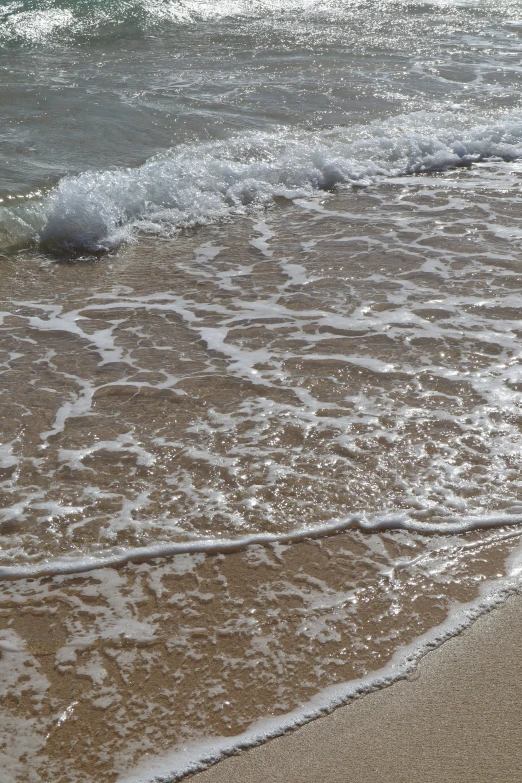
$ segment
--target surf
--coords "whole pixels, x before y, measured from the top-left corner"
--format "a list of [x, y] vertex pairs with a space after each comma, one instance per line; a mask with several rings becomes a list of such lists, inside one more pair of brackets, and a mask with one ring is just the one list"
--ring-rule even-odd
[[465, 126], [453, 113], [433, 114], [419, 112], [364, 126], [329, 129], [318, 133], [284, 129], [276, 133], [256, 132], [237, 135], [229, 140], [182, 145], [150, 159], [140, 167], [84, 172], [76, 176], [64, 177], [42, 198], [23, 199], [11, 206], [8, 201], [0, 205], [0, 235], [4, 234], [4, 245], [38, 244], [44, 250], [55, 254], [108, 252], [143, 235], [175, 236], [180, 230], [231, 218], [274, 206], [278, 199], [290, 200], [353, 186], [365, 187], [394, 176], [439, 172], [493, 158], [512, 162], [522, 156], [522, 113], [512, 113], [495, 121]]

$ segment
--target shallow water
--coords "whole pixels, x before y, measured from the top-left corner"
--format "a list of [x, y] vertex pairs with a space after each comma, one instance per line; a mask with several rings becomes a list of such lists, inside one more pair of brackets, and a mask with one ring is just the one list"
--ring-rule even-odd
[[61, 2], [57, 0], [22, 0], [5, 5], [0, 18], [1, 102], [4, 120], [0, 134], [0, 244], [6, 247], [43, 240], [52, 247], [92, 249], [112, 247], [137, 231], [170, 234], [181, 226], [199, 224], [284, 197], [302, 195], [340, 183], [367, 182], [383, 175], [441, 168], [496, 154], [509, 160], [520, 156], [522, 137], [519, 99], [521, 30], [517, 3], [490, 3], [317, 2], [310, 0], [202, 3], [195, 1]]
[[[257, 739], [307, 718], [347, 697], [355, 679], [370, 688], [402, 675], [425, 648], [456, 631], [518, 584], [522, 507], [521, 242], [522, 115], [519, 98], [520, 24], [515, 4], [291, 3], [88, 3], [26, 2], [6, 4], [0, 14], [0, 96], [5, 118], [0, 130], [0, 335], [0, 526], [2, 731], [12, 738], [0, 748], [12, 781], [150, 780], [156, 757], [169, 752], [162, 775], [189, 770], [179, 751], [190, 742], [191, 764], [217, 757], [226, 745], [203, 751], [201, 740], [242, 735], [253, 722], [273, 717], [272, 728], [255, 728]], [[396, 652], [412, 642], [412, 655]]]
[[394, 180], [365, 190], [326, 199], [300, 200], [293, 206], [182, 235], [175, 241], [146, 240], [98, 263], [56, 263], [39, 255], [15, 257], [4, 264], [2, 344], [4, 352], [2, 481], [2, 566], [39, 568], [52, 559], [118, 558], [125, 550], [203, 539], [207, 541], [266, 534], [276, 536], [343, 523], [368, 529], [391, 526], [440, 531], [474, 523], [490, 525], [519, 520], [522, 512], [520, 406], [519, 177], [518, 164], [484, 164], [469, 171]]
[[[152, 780], [155, 758], [173, 750], [160, 769], [178, 774], [205, 758], [219, 757], [219, 746], [179, 756], [186, 743], [243, 734], [252, 722], [269, 716], [291, 726], [286, 714], [315, 699], [306, 716], [341, 700], [327, 689], [362, 678], [369, 685], [398, 677], [423, 649], [422, 635], [435, 627], [435, 640], [456, 631], [518, 584], [522, 507], [520, 406], [519, 165], [496, 162], [442, 174], [393, 179], [374, 187], [326, 198], [316, 197], [223, 224], [186, 232], [176, 239], [146, 239], [100, 261], [62, 262], [26, 250], [3, 262], [3, 342], [2, 576], [23, 578], [4, 582], [0, 633], [5, 671], [6, 708], [2, 719], [6, 731], [17, 730], [8, 758], [14, 781], [39, 774], [62, 780]], [[381, 674], [399, 648], [413, 641], [412, 656]], [[145, 563], [73, 574], [133, 558]], [[310, 541], [335, 526], [346, 531]], [[72, 571], [71, 576], [26, 577]], [[154, 555], [180, 552], [157, 562]]]
[[[503, 560], [520, 538], [496, 531], [478, 536], [446, 536], [430, 539], [401, 532], [369, 535], [354, 531], [315, 541], [267, 546], [253, 545], [240, 552], [225, 554], [189, 554], [75, 575], [4, 583], [0, 605], [0, 672], [2, 695], [0, 760], [9, 780], [37, 782], [45, 778], [61, 783], [120, 781], [172, 780], [238, 746], [255, 743], [270, 734], [317, 716], [352, 694], [381, 686], [405, 675], [422, 650], [450, 636], [503, 596], [483, 593], [481, 602], [475, 599], [480, 588], [504, 571]], [[404, 659], [389, 663], [398, 645], [414, 644]], [[429, 639], [418, 638], [446, 620], [453, 610], [453, 617]]]

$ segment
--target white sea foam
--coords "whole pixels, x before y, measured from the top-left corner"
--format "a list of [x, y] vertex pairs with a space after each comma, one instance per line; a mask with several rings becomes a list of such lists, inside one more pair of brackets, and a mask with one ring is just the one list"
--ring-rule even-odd
[[410, 674], [424, 655], [442, 644], [467, 628], [481, 615], [500, 605], [520, 586], [522, 567], [522, 550], [519, 546], [508, 559], [505, 577], [482, 584], [477, 598], [466, 603], [454, 604], [443, 622], [420, 636], [411, 643], [398, 649], [388, 664], [364, 677], [325, 688], [300, 707], [283, 715], [258, 720], [243, 733], [232, 737], [217, 737], [193, 742], [181, 743], [168, 753], [149, 755], [135, 766], [119, 775], [117, 783], [173, 783], [185, 776], [207, 767], [240, 750], [253, 747], [283, 734], [332, 711], [350, 700], [388, 686]]
[[[150, 560], [162, 557], [187, 554], [214, 554], [231, 552], [257, 544], [285, 544], [332, 535], [351, 529], [372, 533], [394, 530], [403, 530], [428, 536], [460, 534], [476, 530], [486, 530], [508, 526], [519, 526], [522, 522], [521, 508], [515, 507], [512, 513], [456, 517], [453, 521], [446, 519], [440, 523], [422, 522], [414, 519], [407, 514], [394, 513], [371, 516], [357, 513], [318, 527], [301, 528], [287, 533], [269, 534], [253, 534], [231, 538], [203, 538], [173, 543], [158, 543], [142, 547], [108, 547], [99, 552], [91, 554], [50, 557], [33, 564], [26, 561], [14, 566], [0, 566], [0, 579], [32, 578], [37, 576], [88, 572], [106, 566], [122, 565], [129, 562]], [[62, 514], [70, 513], [71, 509], [59, 509]]]
[[511, 114], [495, 122], [475, 124], [453, 113], [439, 114], [418, 112], [363, 126], [334, 129], [317, 133], [282, 130], [278, 133], [250, 133], [226, 141], [182, 146], [151, 159], [139, 168], [85, 172], [78, 176], [63, 178], [44, 200], [22, 206], [0, 208], [0, 227], [13, 243], [38, 237], [43, 247], [60, 252], [78, 251], [96, 252], [110, 250], [141, 232], [171, 235], [179, 229], [207, 223], [271, 205], [278, 198], [290, 199], [307, 196], [318, 190], [329, 191], [337, 186], [368, 185], [383, 177], [443, 170], [494, 157], [511, 162], [522, 155], [522, 114]]
[[[90, 705], [96, 710], [99, 741], [92, 755], [107, 764], [107, 772], [122, 781], [170, 781], [213, 762], [239, 748], [257, 744], [297, 726], [351, 699], [405, 676], [423, 654], [469, 625], [477, 615], [501, 602], [519, 583], [521, 567], [520, 531], [492, 531], [485, 536], [432, 538], [422, 541], [406, 534], [341, 536], [301, 547], [302, 561], [296, 560], [294, 546], [253, 546], [232, 556], [237, 572], [227, 557], [182, 554], [154, 563], [142, 563], [121, 569], [100, 569], [83, 578], [57, 576], [51, 579], [3, 582], [4, 598], [14, 617], [28, 604], [44, 624], [49, 616], [65, 630], [49, 650], [49, 679], [39, 677], [32, 658], [33, 628], [22, 623], [19, 636], [9, 629], [0, 639], [8, 666], [2, 692], [18, 698], [24, 691], [38, 699], [38, 714], [17, 731], [7, 708], [3, 725], [17, 740], [4, 748], [6, 770], [18, 759], [32, 770], [45, 754], [44, 739], [71, 721], [76, 749], [91, 729], [81, 716]], [[76, 712], [76, 698], [56, 692], [64, 676], [91, 680]], [[77, 767], [76, 756], [65, 753], [54, 763], [71, 783], [84, 783], [86, 771]], [[508, 557], [505, 568], [486, 561], [500, 550]], [[160, 673], [162, 688], [147, 690], [149, 682]], [[249, 699], [242, 698], [239, 677], [249, 686]], [[183, 662], [171, 678], [172, 666], [181, 651]], [[227, 717], [237, 714], [233, 737]], [[120, 727], [116, 737], [102, 727]], [[222, 737], [223, 725], [229, 727], [228, 737]], [[419, 617], [417, 599], [425, 609]], [[194, 665], [203, 675], [194, 678]]]
[[[435, 1], [421, 10], [432, 36], [418, 35], [418, 9], [401, 0], [362, 4], [348, 0], [110, 0], [15, 0], [0, 9], [0, 43], [6, 44], [13, 84], [6, 85], [6, 191], [0, 204], [0, 246], [36, 244], [60, 254], [105, 252], [145, 234], [172, 237], [182, 229], [253, 213], [255, 219], [183, 236], [183, 241], [147, 243], [132, 262], [132, 248], [111, 264], [75, 266], [43, 262], [33, 283], [26, 263], [6, 261], [6, 312], [2, 314], [2, 402], [8, 409], [0, 451], [2, 580], [16, 606], [63, 589], [69, 629], [55, 659], [61, 675], [72, 665], [92, 682], [94, 709], [104, 709], [118, 696], [101, 651], [101, 642], [148, 644], [165, 631], [173, 584], [194, 571], [199, 589], [178, 597], [186, 628], [176, 618], [166, 646], [180, 644], [197, 659], [205, 648], [196, 641], [221, 625], [234, 632], [254, 676], [273, 664], [277, 686], [286, 682], [300, 636], [316, 664], [313, 693], [333, 678], [320, 678], [325, 640], [340, 639], [357, 657], [368, 637], [369, 614], [358, 611], [358, 599], [376, 610], [371, 620], [391, 649], [420, 632], [413, 598], [435, 601], [442, 617], [444, 589], [481, 584], [498, 571], [483, 553], [519, 536], [522, 523], [520, 317], [522, 299], [516, 290], [520, 258], [519, 164], [498, 166], [488, 181], [486, 166], [450, 177], [413, 178], [408, 175], [467, 166], [491, 157], [513, 162], [522, 156], [522, 112], [502, 113], [519, 104], [519, 42], [506, 18], [519, 12], [512, 0], [451, 2]], [[423, 652], [457, 632], [520, 585], [520, 552], [508, 562], [507, 577], [483, 586], [479, 599], [456, 608], [444, 623], [399, 652], [384, 669], [324, 690], [293, 713], [278, 690], [256, 716], [286, 709], [285, 716], [259, 722], [239, 736], [186, 745], [186, 720], [173, 752], [120, 777], [120, 783], [172, 779], [308, 720], [357, 694], [388, 684], [408, 672]], [[196, 603], [217, 600], [228, 569], [202, 584], [203, 566], [241, 548], [251, 577], [258, 562], [274, 570], [271, 585], [262, 577], [256, 603], [230, 602], [225, 622], [213, 604], [206, 626]], [[281, 574], [282, 552], [292, 542], [344, 532], [350, 569], [363, 565], [364, 577], [335, 584], [342, 569]], [[39, 725], [8, 715], [0, 727], [9, 739], [4, 765], [34, 783], [37, 765], [27, 758], [53, 723], [59, 727], [75, 719], [76, 700], [57, 707], [52, 698]], [[4, 680], [17, 699], [29, 688], [41, 699], [48, 685], [14, 627], [0, 636]], [[284, 609], [284, 596], [297, 603], [283, 676], [268, 637], [283, 639], [282, 628], [244, 635], [254, 616]], [[324, 204], [325, 192], [401, 177], [400, 194], [393, 184]], [[221, 693], [235, 662], [227, 658], [211, 688], [199, 681], [204, 701]], [[292, 209], [263, 213], [279, 199], [296, 200], [295, 223], [284, 224]], [[141, 163], [151, 152], [192, 139], [133, 168], [109, 168], [111, 161]], [[163, 614], [140, 615], [149, 584]], [[136, 665], [126, 645], [118, 653], [118, 677]], [[119, 737], [114, 769], [123, 770], [132, 754]], [[26, 105], [28, 62], [41, 107]], [[382, 605], [398, 611], [395, 632], [381, 622]], [[165, 708], [166, 724], [178, 717], [174, 689]], [[166, 556], [170, 558], [117, 570], [102, 567]], [[338, 536], [302, 548], [335, 549]], [[204, 712], [186, 704], [211, 734]], [[58, 574], [44, 583], [18, 578]], [[41, 182], [59, 182], [42, 197]], [[76, 774], [64, 766], [58, 773], [72, 781]]]
[[[7, 422], [2, 469], [4, 499], [0, 520], [4, 530], [2, 564], [6, 577], [92, 569], [101, 565], [186, 551], [225, 551], [251, 542], [286, 541], [350, 527], [366, 531], [400, 529], [430, 536], [520, 523], [520, 348], [518, 332], [522, 299], [514, 284], [519, 268], [517, 240], [498, 239], [492, 230], [497, 216], [509, 235], [518, 225], [518, 209], [496, 193], [511, 191], [518, 181], [521, 166], [492, 163], [441, 177], [402, 178], [367, 193], [298, 200], [297, 207], [184, 236], [177, 243], [153, 242], [129, 251], [114, 265], [81, 267], [87, 282], [72, 295], [58, 283], [60, 276], [77, 284], [78, 268], [57, 266], [43, 297], [31, 287], [11, 304], [17, 332], [7, 318], [2, 333], [7, 346], [5, 368], [11, 402], [24, 410], [19, 426], [31, 423], [17, 440], [18, 422]], [[373, 211], [374, 223], [367, 222], [367, 205], [381, 204], [381, 212]], [[142, 277], [139, 291], [127, 285], [138, 271]]]
[[[28, 651], [24, 640], [12, 629], [0, 630], [0, 681], [3, 693], [8, 693], [11, 689], [15, 691], [18, 699], [29, 698], [35, 711], [40, 707], [46, 693], [48, 681], [36, 657]], [[28, 751], [41, 749], [45, 743], [45, 735], [39, 729], [39, 719], [34, 715], [14, 714], [1, 710], [0, 715], [0, 734], [2, 741], [0, 748], [0, 767], [6, 776], [4, 780], [24, 779], [29, 783], [39, 783], [36, 770], [25, 770], [24, 760]]]
[[[70, 0], [65, 4], [59, 0], [19, 0], [6, 3], [0, 11], [0, 41], [42, 45], [66, 38], [94, 38], [108, 34], [121, 35], [149, 30], [159, 24], [185, 25], [240, 17], [253, 19], [271, 14], [283, 15], [293, 13], [308, 18], [328, 17], [337, 19], [354, 5], [353, 0], [324, 0], [320, 3], [315, 0], [292, 0], [285, 2], [278, 0], [221, 0], [210, 4], [204, 0], [110, 0], [101, 4], [95, 0]], [[446, 0], [438, 0], [438, 4], [447, 5]]]
[[[269, 15], [280, 15], [299, 14], [303, 19], [340, 18], [359, 4], [351, 0], [235, 0], [218, 0], [211, 4], [202, 0], [111, 0], [102, 4], [92, 0], [69, 0], [66, 4], [57, 0], [19, 0], [6, 3], [0, 12], [0, 40], [36, 43], [50, 42], [60, 37], [81, 36], [92, 38], [110, 32], [122, 34], [134, 28], [147, 30], [158, 24], [184, 25], [235, 18], [255, 19]], [[445, 8], [487, 7], [487, 0], [461, 0], [457, 3], [446, 0], [434, 0], [431, 6]], [[408, 4], [403, 0], [387, 0], [386, 5], [390, 7], [403, 7]], [[503, 1], [507, 13], [516, 11], [516, 4]], [[507, 23], [515, 27], [518, 22], [514, 20]], [[126, 25], [121, 24], [124, 13]]]

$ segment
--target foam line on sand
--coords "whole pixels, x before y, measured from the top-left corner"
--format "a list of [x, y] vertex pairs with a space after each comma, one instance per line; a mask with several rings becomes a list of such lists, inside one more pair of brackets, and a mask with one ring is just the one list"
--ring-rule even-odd
[[281, 737], [227, 759], [191, 778], [191, 783], [339, 783], [420, 783], [513, 783], [522, 777], [522, 596], [514, 595], [502, 606], [482, 616], [469, 628], [423, 658], [413, 675], [337, 709], [332, 713]]

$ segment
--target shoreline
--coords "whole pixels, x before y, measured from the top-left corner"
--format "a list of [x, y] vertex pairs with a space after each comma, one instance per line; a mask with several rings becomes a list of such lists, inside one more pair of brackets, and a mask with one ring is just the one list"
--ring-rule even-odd
[[[450, 552], [433, 550], [425, 575], [416, 564], [422, 544], [396, 535], [388, 538], [388, 560], [375, 561], [371, 571], [363, 555], [375, 542], [352, 530], [333, 537], [279, 547], [254, 545], [229, 555], [179, 554], [169, 559], [77, 574], [3, 582], [4, 592], [0, 607], [0, 680], [3, 684], [0, 729], [9, 740], [0, 750], [9, 781], [37, 781], [44, 775], [58, 782], [135, 783], [178, 780], [236, 753], [247, 747], [271, 745], [267, 740], [341, 710], [348, 701], [413, 673], [421, 656], [471, 624], [475, 618], [506, 599], [519, 586], [520, 550], [511, 539], [466, 539], [466, 578], [444, 580], [433, 594], [433, 568], [445, 567]], [[373, 640], [365, 649], [364, 638]]]
[[487, 783], [514, 780], [522, 768], [522, 714], [522, 656], [516, 655], [522, 643], [522, 594], [516, 593], [505, 602], [479, 617], [472, 625], [422, 657], [411, 674], [386, 687], [365, 695], [291, 732], [233, 756], [189, 777], [190, 783], [268, 783], [338, 783], [346, 778], [346, 770], [350, 771], [350, 783], [374, 783], [378, 780], [411, 783], [444, 783], [457, 780], [461, 783]]

